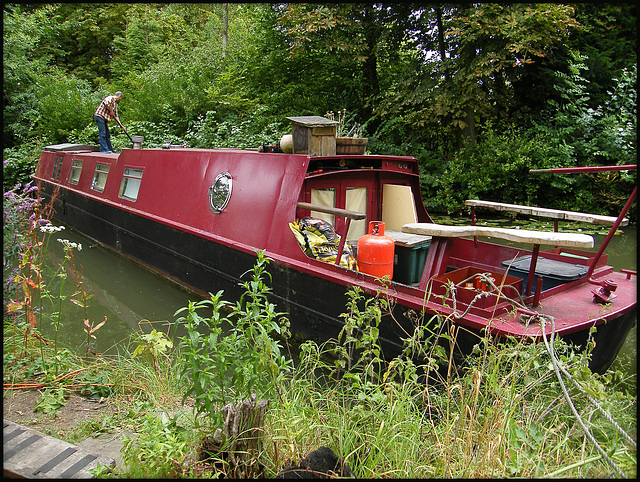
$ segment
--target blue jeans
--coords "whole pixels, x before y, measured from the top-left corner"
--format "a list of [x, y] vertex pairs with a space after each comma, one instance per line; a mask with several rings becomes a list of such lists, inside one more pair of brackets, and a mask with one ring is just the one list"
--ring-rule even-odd
[[100, 116], [94, 115], [94, 119], [97, 123], [99, 138], [100, 152], [113, 152], [113, 150], [110, 139], [110, 134], [108, 126], [106, 120]]

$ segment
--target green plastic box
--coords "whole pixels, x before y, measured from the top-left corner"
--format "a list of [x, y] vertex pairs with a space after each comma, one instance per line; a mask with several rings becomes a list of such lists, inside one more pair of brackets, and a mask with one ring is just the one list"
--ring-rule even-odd
[[423, 244], [411, 247], [395, 246], [395, 254], [393, 274], [393, 281], [408, 285], [419, 282], [423, 272], [430, 241]]

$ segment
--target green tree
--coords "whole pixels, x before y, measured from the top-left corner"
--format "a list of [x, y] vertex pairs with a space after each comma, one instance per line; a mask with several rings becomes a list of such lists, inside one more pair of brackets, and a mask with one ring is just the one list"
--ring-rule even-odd
[[55, 40], [62, 50], [61, 54], [55, 57], [55, 65], [66, 68], [68, 72], [83, 80], [88, 80], [94, 86], [104, 85], [114, 78], [111, 63], [115, 53], [113, 41], [125, 28], [131, 5], [127, 4], [62, 3], [56, 5], [56, 9], [49, 21], [60, 24], [60, 29]]
[[102, 98], [98, 93], [93, 93], [89, 82], [61, 72], [56, 73], [56, 69], [52, 69], [45, 82], [41, 82], [34, 90], [37, 101], [37, 108], [39, 115], [36, 130], [51, 143], [67, 142], [71, 133], [75, 129], [82, 129], [93, 120], [93, 113]]
[[602, 3], [598, 4], [584, 3], [575, 4], [576, 19], [585, 27], [569, 39], [570, 49], [577, 50], [585, 57], [584, 62], [587, 69], [583, 74], [589, 85], [590, 107], [595, 108], [602, 106], [609, 100], [609, 94], [615, 87], [616, 80], [620, 78], [624, 69], [630, 70], [637, 62], [637, 6], [632, 3]]
[[49, 69], [57, 50], [51, 39], [55, 34], [56, 26], [47, 22], [55, 9], [54, 5], [45, 5], [32, 11], [25, 6], [8, 4], [4, 6], [3, 13], [3, 144], [7, 148], [23, 142], [34, 135], [34, 129], [40, 117], [37, 103], [36, 88]]
[[483, 4], [468, 6], [451, 11], [446, 34], [448, 44], [446, 50], [451, 56], [441, 65], [445, 72], [445, 81], [434, 88], [428, 100], [434, 108], [425, 110], [425, 114], [450, 119], [450, 124], [457, 128], [459, 146], [465, 140], [474, 145], [476, 117], [493, 118], [501, 111], [507, 110], [512, 96], [510, 85], [523, 74], [522, 67], [535, 62], [553, 53], [555, 47], [566, 38], [573, 29], [579, 26], [573, 16], [573, 8], [567, 5], [549, 4]]

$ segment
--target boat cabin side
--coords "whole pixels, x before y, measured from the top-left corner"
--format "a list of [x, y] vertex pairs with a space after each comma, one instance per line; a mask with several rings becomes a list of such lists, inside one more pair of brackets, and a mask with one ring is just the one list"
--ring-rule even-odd
[[[95, 215], [100, 216], [100, 203], [108, 204], [119, 210], [132, 211], [161, 223], [250, 252], [254, 249], [265, 249], [270, 254], [292, 262], [315, 265], [336, 273], [341, 269], [321, 264], [308, 256], [291, 226], [306, 216], [324, 220], [347, 242], [355, 259], [358, 240], [367, 233], [370, 221], [385, 222], [385, 233], [395, 240], [394, 280], [405, 285], [425, 285], [424, 272], [434, 276], [469, 266], [497, 273], [505, 272], [502, 261], [514, 258], [511, 248], [502, 247], [496, 264], [496, 250], [483, 243], [474, 245], [460, 239], [436, 249], [430, 247], [431, 237], [402, 233], [403, 225], [415, 223], [433, 223], [422, 202], [417, 159], [411, 157], [364, 155], [315, 156], [233, 150], [161, 149], [126, 149], [120, 154], [104, 154], [78, 145], [60, 149], [45, 148], [34, 178], [95, 201]], [[337, 209], [361, 215], [352, 219], [340, 214]], [[429, 252], [442, 252], [437, 260], [426, 259]], [[531, 252], [518, 250], [518, 257], [525, 256]], [[63, 209], [70, 212], [74, 209], [68, 202]], [[346, 267], [355, 271], [357, 265], [347, 263]], [[310, 205], [323, 208], [315, 211]]]
[[[306, 177], [299, 199], [299, 202], [367, 214], [364, 219], [354, 220], [350, 223], [347, 239], [350, 243], [356, 243], [361, 236], [367, 234], [369, 221], [381, 221], [385, 223], [386, 233], [401, 232], [403, 224], [414, 222], [432, 222], [424, 206], [420, 191], [417, 159], [408, 157], [367, 156], [343, 156], [311, 158], [309, 172]], [[298, 209], [298, 217], [310, 216], [325, 220], [332, 225], [337, 233], [343, 233], [347, 221], [345, 217], [306, 209]]]

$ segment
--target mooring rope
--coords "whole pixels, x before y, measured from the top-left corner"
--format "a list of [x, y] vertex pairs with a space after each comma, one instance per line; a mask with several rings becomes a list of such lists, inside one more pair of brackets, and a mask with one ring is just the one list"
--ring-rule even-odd
[[[598, 443], [582, 420], [569, 395], [560, 372], [564, 373], [567, 377], [587, 398], [595, 407], [616, 429], [625, 439], [631, 443], [634, 448], [637, 448], [637, 444], [601, 406], [595, 399], [584, 390], [581, 386], [568, 372], [564, 367], [560, 365], [555, 355], [553, 347], [555, 336], [555, 321], [554, 317], [536, 313], [529, 322], [531, 322], [538, 318], [541, 324], [543, 338], [545, 346], [551, 358], [554, 371], [562, 389], [563, 396], [569, 405], [578, 423], [579, 423], [587, 437], [596, 448], [602, 457], [620, 474], [622, 478], [627, 478], [625, 474], [607, 454]], [[476, 274], [451, 287], [451, 292], [453, 303], [453, 314], [454, 318], [459, 319], [465, 316], [476, 301], [484, 296], [488, 296], [489, 292], [482, 292], [475, 296], [465, 311], [461, 314], [457, 314], [456, 288], [472, 278], [479, 278], [488, 283], [498, 291], [498, 297], [505, 299], [514, 306], [527, 309], [521, 297], [519, 302], [508, 297], [503, 294], [502, 290], [497, 287], [489, 277], [487, 272], [481, 274]], [[545, 324], [545, 318], [549, 319], [551, 323], [551, 345], [547, 340]]]
[[563, 373], [588, 399], [595, 407], [616, 429], [625, 439], [631, 443], [634, 448], [637, 448], [637, 444], [633, 439], [611, 416], [587, 391], [583, 389], [580, 385], [561, 364], [558, 366]]
[[[550, 317], [552, 329], [551, 334], [551, 346], [549, 343], [546, 336], [545, 324], [543, 315], [537, 315], [541, 322], [543, 338], [546, 348], [550, 355], [555, 372], [564, 396], [572, 411], [578, 423], [579, 423], [587, 437], [595, 447], [603, 458], [620, 474], [622, 478], [627, 478], [624, 473], [606, 453], [595, 439], [587, 427], [582, 420], [569, 395], [561, 375], [559, 365], [554, 352], [553, 345], [555, 337], [555, 323], [553, 317]], [[570, 377], [570, 378], [579, 388], [579, 385]], [[613, 423], [617, 428], [619, 424]], [[628, 435], [622, 431], [627, 438]], [[637, 445], [633, 442], [634, 447]]]

